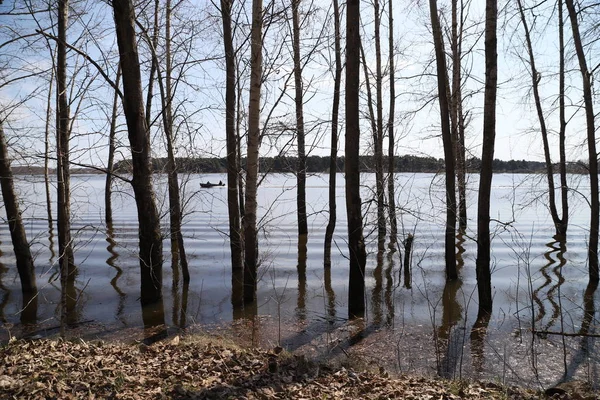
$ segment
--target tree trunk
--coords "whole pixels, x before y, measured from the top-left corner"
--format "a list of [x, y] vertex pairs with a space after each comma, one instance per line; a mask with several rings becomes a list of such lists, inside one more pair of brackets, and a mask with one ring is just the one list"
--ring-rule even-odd
[[328, 191], [329, 199], [329, 220], [326, 229], [324, 248], [324, 265], [326, 269], [331, 267], [331, 248], [333, 236], [336, 224], [337, 213], [336, 194], [337, 162], [338, 135], [339, 105], [342, 68], [341, 51], [340, 13], [338, 0], [333, 0], [335, 37], [334, 41], [335, 57], [334, 87], [332, 111], [331, 139], [330, 146], [329, 181], [329, 187]]
[[248, 126], [246, 192], [245, 197], [245, 210], [243, 218], [244, 246], [245, 255], [244, 274], [244, 303], [250, 303], [255, 300], [257, 284], [258, 255], [257, 210], [258, 161], [260, 142], [260, 104], [262, 73], [262, 0], [252, 0], [251, 59], [251, 71], [249, 101]]
[[360, 129], [359, 106], [360, 60], [360, 0], [349, 0], [347, 4], [346, 25], [346, 84], [345, 105], [346, 127], [345, 147], [346, 205], [348, 228], [348, 243], [350, 264], [348, 298], [348, 312], [351, 319], [363, 316], [365, 308], [365, 275], [366, 253], [363, 234], [362, 213], [362, 204], [360, 196], [360, 178], [359, 161]]
[[452, 139], [450, 120], [450, 104], [448, 100], [448, 90], [447, 73], [443, 40], [443, 36], [439, 20], [436, 0], [429, 0], [432, 29], [436, 58], [438, 90], [438, 97], [440, 110], [442, 137], [445, 161], [446, 205], [445, 246], [445, 262], [446, 278], [449, 280], [454, 280], [458, 278], [456, 267], [456, 199], [454, 143]]
[[13, 182], [13, 177], [8, 152], [7, 143], [3, 128], [3, 121], [0, 120], [0, 183], [3, 201], [5, 208], [14, 251], [16, 260], [16, 264], [21, 284], [22, 294], [36, 295], [37, 291], [35, 272], [33, 260], [23, 224], [19, 205]]
[[385, 205], [385, 190], [383, 160], [383, 106], [382, 83], [383, 76], [382, 72], [381, 39], [380, 35], [381, 21], [381, 14], [379, 0], [374, 0], [374, 24], [376, 59], [376, 74], [375, 78], [376, 90], [376, 133], [374, 137], [375, 168], [376, 180], [377, 214], [378, 238], [378, 248], [381, 252], [385, 244], [386, 230]]
[[68, 298], [70, 294], [68, 288], [74, 285], [76, 271], [74, 263], [74, 258], [70, 227], [70, 177], [69, 164], [70, 114], [67, 96], [67, 88], [66, 35], [68, 20], [68, 0], [58, 0], [58, 12], [57, 29], [58, 33], [57, 56], [57, 131], [56, 136], [57, 158], [57, 223], [60, 273], [61, 279], [61, 336], [63, 336], [68, 320], [69, 303], [73, 300]]
[[[161, 103], [163, 110], [163, 124], [167, 149], [168, 163], [167, 161], [168, 188], [170, 223], [171, 244], [173, 259], [173, 263], [172, 268], [178, 269], [177, 260], [181, 266], [184, 283], [189, 283], [190, 278], [182, 231], [182, 220], [183, 220], [177, 167], [174, 148], [173, 118], [172, 105], [173, 96], [172, 83], [171, 22], [171, 0], [166, 0], [165, 48], [165, 60], [166, 64], [165, 79], [165, 85], [160, 84], [161, 94]], [[158, 59], [156, 59], [157, 69], [158, 71]]]
[[298, 231], [299, 235], [308, 235], [306, 207], [306, 163], [304, 122], [303, 105], [304, 102], [302, 76], [302, 68], [300, 56], [300, 25], [299, 10], [300, 0], [292, 0], [293, 52], [295, 91], [296, 128], [298, 151], [298, 162], [296, 171], [297, 177], [297, 203]]
[[521, 0], [517, 0], [517, 3], [525, 35], [525, 40], [529, 57], [529, 63], [532, 86], [535, 105], [542, 138], [545, 161], [547, 181], [548, 185], [549, 206], [550, 212], [555, 228], [555, 233], [556, 237], [565, 237], [567, 226], [563, 223], [563, 218], [559, 217], [556, 205], [555, 187], [553, 171], [553, 165], [551, 159], [547, 128], [541, 102], [539, 90], [539, 83], [541, 79], [541, 75], [537, 71], [529, 29], [525, 14]]
[[564, 225], [564, 232], [566, 233], [569, 221], [568, 196], [568, 188], [566, 162], [566, 125], [567, 125], [565, 113], [565, 56], [564, 33], [563, 4], [562, 0], [558, 0], [558, 7], [559, 31], [559, 122], [560, 126], [559, 131], [559, 168], [561, 187], [562, 221]]
[[138, 213], [139, 229], [139, 251], [141, 275], [141, 300], [142, 306], [159, 302], [162, 298], [162, 241], [159, 216], [155, 201], [152, 183], [152, 171], [150, 163], [150, 148], [148, 128], [146, 124], [137, 43], [134, 26], [135, 15], [131, 0], [113, 0], [114, 15], [122, 72], [124, 99], [124, 108], [132, 157], [133, 176], [132, 183]]
[[[119, 99], [118, 92], [116, 89], [113, 98], [113, 104], [110, 129], [109, 134], [109, 145], [108, 152], [107, 171], [105, 183], [105, 220], [106, 226], [110, 229], [112, 229], [113, 220], [112, 205], [112, 187], [114, 163], [114, 155], [116, 148], [115, 142], [118, 111], [118, 105]], [[119, 64], [115, 81], [118, 90], [119, 82], [121, 78], [121, 66]]]
[[394, 129], [395, 117], [395, 69], [394, 50], [395, 48], [393, 30], [393, 0], [389, 0], [389, 57], [390, 79], [390, 89], [388, 131], [388, 214], [390, 226], [390, 249], [395, 248], [397, 241], [397, 224], [394, 174], [395, 166], [395, 157], [394, 153], [395, 145]]
[[[152, 120], [152, 103], [154, 95], [154, 88], [155, 76], [157, 72], [158, 64], [153, 61], [150, 66], [147, 91], [146, 96], [146, 124], [149, 130], [150, 129]], [[154, 0], [153, 25], [153, 31], [150, 45], [153, 52], [155, 52], [158, 47], [159, 39], [159, 22], [160, 0]]]
[[496, 35], [497, 23], [497, 0], [486, 0], [485, 41], [485, 78], [483, 140], [478, 202], [477, 233], [477, 245], [476, 274], [479, 299], [478, 314], [478, 320], [483, 320], [492, 313], [492, 294], [490, 261], [491, 257], [490, 218], [490, 202], [492, 178], [492, 168], [494, 152], [495, 138], [496, 109], [497, 75], [497, 39]]
[[460, 29], [458, 27], [458, 0], [452, 0], [452, 36], [451, 49], [453, 62], [452, 71], [452, 88], [450, 101], [451, 107], [452, 139], [453, 139], [456, 163], [456, 168], [457, 186], [459, 198], [458, 203], [458, 222], [460, 231], [465, 232], [467, 228], [466, 180], [466, 163], [464, 133], [464, 119], [462, 105], [462, 87], [461, 70], [462, 48], [463, 23], [462, 10], [461, 8]]
[[66, 60], [66, 34], [68, 19], [68, 0], [59, 0], [58, 7], [58, 34], [57, 57], [57, 139], [57, 183], [58, 205], [57, 209], [58, 215], [59, 257], [61, 269], [68, 275], [72, 272], [73, 264], [73, 254], [70, 230], [70, 182], [69, 159], [69, 140], [70, 134], [69, 129], [70, 119], [67, 95]]
[[[50, 133], [52, 109], [52, 98], [53, 84], [55, 77], [55, 66], [51, 70], [46, 109], [45, 136], [44, 143], [45, 141], [44, 156], [44, 176], [46, 200], [46, 204], [48, 224], [48, 231], [50, 239], [50, 250], [52, 254], [54, 252], [52, 239], [53, 233], [53, 225], [52, 204], [49, 171], [50, 149]], [[54, 59], [54, 54], [50, 48], [51, 57]]]
[[[235, 53], [232, 34], [232, 26], [231, 15], [233, 0], [221, 0], [221, 13], [223, 25], [225, 59], [226, 63], [226, 91], [225, 95], [226, 111], [226, 119], [225, 123], [226, 133], [227, 163], [227, 184], [228, 188], [227, 195], [229, 222], [229, 232], [232, 268], [232, 287], [236, 288], [240, 286], [239, 278], [243, 279], [242, 273], [243, 269], [243, 254], [238, 187], [238, 178], [239, 170], [237, 150], [236, 119], [236, 66]], [[232, 301], [234, 308], [241, 306], [242, 296], [232, 294]]]
[[568, 10], [573, 34], [573, 38], [582, 78], [583, 96], [586, 115], [590, 186], [591, 193], [590, 200], [591, 214], [588, 250], [589, 276], [590, 281], [594, 282], [598, 282], [600, 278], [598, 264], [598, 241], [600, 214], [598, 184], [598, 166], [595, 133], [595, 117], [593, 107], [593, 101], [591, 84], [592, 74], [588, 69], [580, 34], [576, 11], [573, 0], [565, 0], [566, 5]]

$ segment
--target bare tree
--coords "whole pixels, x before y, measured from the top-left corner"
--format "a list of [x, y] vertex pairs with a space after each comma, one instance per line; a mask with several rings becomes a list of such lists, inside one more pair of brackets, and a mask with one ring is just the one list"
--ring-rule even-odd
[[[539, 90], [539, 84], [541, 80], [541, 74], [537, 71], [529, 27], [525, 14], [525, 11], [521, 0], [517, 0], [517, 3], [525, 36], [525, 40], [528, 56], [528, 61], [535, 105], [542, 139], [546, 170], [546, 174], [548, 186], [548, 196], [550, 213], [555, 227], [556, 237], [565, 237], [568, 225], [568, 208], [566, 207], [567, 201], [567, 193], [566, 186], [561, 192], [563, 197], [562, 201], [563, 207], [562, 212], [562, 216], [559, 216], [556, 204], [555, 188], [553, 166], [551, 158], [547, 127], [542, 106], [542, 102]], [[562, 96], [564, 102], [564, 92]], [[563, 158], [562, 162], [566, 161]]]
[[442, 31], [439, 19], [436, 0], [429, 0], [430, 9], [430, 13], [436, 58], [437, 79], [438, 87], [438, 98], [440, 110], [442, 137], [444, 153], [446, 191], [446, 213], [445, 236], [445, 264], [446, 276], [448, 280], [454, 280], [458, 278], [456, 267], [456, 199], [454, 141], [452, 139], [450, 120], [450, 104], [448, 100], [449, 93], [447, 89], [448, 85], [446, 63], [444, 48]]
[[150, 146], [148, 130], [145, 118], [138, 51], [134, 25], [135, 13], [131, 0], [112, 0], [122, 74], [124, 98], [124, 107], [132, 156], [133, 177], [131, 181], [137, 208], [139, 225], [139, 251], [141, 275], [141, 305], [151, 304], [162, 300], [162, 238], [160, 230], [160, 222], [152, 184], [152, 172], [150, 164]]
[[257, 202], [258, 170], [258, 160], [260, 144], [260, 102], [262, 79], [262, 52], [263, 44], [262, 40], [263, 14], [262, 0], [252, 0], [251, 59], [251, 71], [249, 101], [248, 124], [246, 188], [245, 195], [245, 210], [243, 218], [244, 248], [245, 257], [244, 264], [244, 302], [249, 303], [254, 302], [256, 294], [258, 261]]
[[339, 108], [342, 67], [341, 50], [341, 44], [340, 13], [338, 0], [333, 0], [334, 36], [335, 69], [334, 74], [334, 87], [332, 112], [330, 152], [329, 175], [329, 186], [328, 190], [329, 198], [329, 220], [326, 229], [324, 245], [324, 265], [326, 269], [331, 267], [331, 247], [334, 230], [335, 230], [337, 213], [336, 194], [337, 158], [338, 138]]
[[478, 320], [484, 320], [489, 317], [492, 311], [491, 259], [490, 214], [490, 203], [492, 176], [493, 172], [492, 166], [494, 153], [496, 116], [497, 68], [497, 0], [486, 0], [485, 27], [485, 78], [483, 138], [478, 203], [477, 232], [477, 245], [476, 274], [479, 299], [478, 314]]
[[21, 289], [23, 294], [29, 297], [36, 295], [37, 290], [34, 264], [21, 215], [18, 198], [14, 188], [12, 171], [11, 169], [7, 143], [3, 127], [3, 120], [0, 120], [0, 183], [4, 205], [16, 260], [16, 264], [21, 284]]
[[364, 314], [365, 304], [365, 276], [366, 254], [363, 234], [362, 213], [362, 204], [360, 193], [359, 151], [360, 137], [359, 98], [360, 68], [360, 0], [349, 0], [347, 4], [346, 23], [346, 86], [345, 101], [346, 133], [345, 142], [346, 206], [348, 226], [348, 242], [350, 267], [349, 276], [348, 303], [348, 311], [350, 319], [360, 317]]
[[388, 5], [389, 9], [388, 13], [389, 23], [389, 62], [390, 74], [389, 97], [389, 118], [387, 127], [388, 131], [388, 215], [390, 226], [390, 248], [394, 248], [397, 240], [397, 219], [396, 210], [395, 187], [394, 175], [395, 169], [395, 137], [394, 133], [395, 115], [395, 102], [396, 98], [395, 87], [395, 51], [394, 34], [393, 11], [393, 0], [389, 0]]
[[180, 193], [180, 189], [177, 166], [174, 147], [173, 110], [172, 104], [173, 96], [173, 88], [172, 81], [173, 77], [171, 43], [172, 36], [171, 31], [171, 17], [172, 11], [171, 0], [166, 0], [165, 43], [165, 68], [164, 85], [156, 54], [154, 60], [158, 74], [161, 99], [163, 122], [167, 152], [168, 195], [169, 201], [170, 226], [171, 244], [173, 263], [172, 268], [178, 268], [179, 263], [181, 266], [184, 283], [188, 283], [190, 278], [182, 231], [182, 225], [183, 217]]
[[[114, 164], [114, 157], [116, 149], [116, 136], [119, 99], [118, 90], [115, 89], [113, 99], [113, 104], [111, 116], [111, 120], [109, 133], [108, 158], [106, 168], [107, 172], [105, 182], [105, 222], [108, 228], [112, 230], [113, 217], [112, 208], [112, 187]], [[118, 89], [119, 82], [121, 78], [121, 66], [119, 64], [115, 81]]]
[[76, 270], [74, 262], [73, 246], [70, 229], [70, 170], [69, 166], [70, 138], [70, 114], [67, 89], [67, 38], [68, 14], [69, 4], [68, 0], [58, 0], [58, 32], [56, 77], [57, 81], [57, 129], [56, 138], [57, 160], [56, 166], [57, 176], [57, 223], [61, 285], [61, 334], [63, 334], [67, 320], [69, 304], [73, 299], [69, 299], [68, 286], [74, 286]]
[[451, 113], [450, 114], [452, 138], [454, 144], [454, 148], [456, 163], [456, 170], [457, 186], [459, 198], [458, 203], [458, 222], [460, 231], [465, 232], [467, 225], [466, 182], [466, 159], [465, 136], [465, 117], [463, 111], [462, 80], [462, 64], [463, 50], [462, 52], [464, 29], [464, 14], [465, 6], [461, 0], [460, 15], [460, 19], [458, 13], [458, 0], [452, 0], [451, 35], [452, 77], [452, 86], [450, 100]]
[[297, 201], [298, 231], [299, 235], [308, 235], [306, 207], [306, 161], [305, 138], [304, 113], [303, 111], [304, 99], [302, 77], [302, 65], [300, 51], [300, 39], [301, 31], [300, 26], [299, 7], [302, 0], [292, 0], [292, 22], [293, 52], [295, 95], [296, 130], [298, 149], [298, 162], [296, 171], [297, 179]]
[[379, 250], [382, 250], [385, 242], [386, 230], [385, 207], [385, 192], [383, 164], [383, 102], [382, 83], [383, 79], [381, 47], [381, 13], [379, 0], [374, 0], [374, 30], [376, 70], [375, 74], [376, 100], [376, 129], [374, 135], [374, 149], [375, 163], [376, 185], [377, 211], [378, 243]]
[[[221, 14], [223, 26], [223, 37], [226, 67], [225, 119], [227, 158], [227, 195], [229, 222], [229, 233], [232, 268], [232, 288], [239, 287], [243, 278], [243, 247], [241, 227], [241, 218], [238, 188], [238, 177], [239, 171], [238, 158], [238, 143], [236, 129], [236, 121], [237, 117], [236, 108], [236, 60], [233, 40], [232, 19], [232, 12], [233, 0], [221, 0]], [[234, 308], [240, 306], [239, 297], [232, 293], [232, 300]]]
[[598, 164], [596, 147], [595, 128], [595, 116], [593, 106], [592, 81], [591, 81], [593, 74], [588, 68], [580, 33], [577, 12], [575, 8], [573, 0], [565, 0], [570, 19], [574, 43], [582, 79], [583, 96], [586, 118], [586, 126], [589, 163], [588, 165], [590, 184], [590, 210], [591, 212], [588, 248], [589, 278], [591, 282], [598, 282], [600, 278], [598, 263], [598, 241], [600, 214], [598, 176]]

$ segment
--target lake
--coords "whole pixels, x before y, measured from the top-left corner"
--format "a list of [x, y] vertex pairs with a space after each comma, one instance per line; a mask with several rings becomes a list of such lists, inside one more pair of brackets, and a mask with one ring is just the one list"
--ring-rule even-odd
[[[345, 357], [350, 348], [365, 361], [383, 363], [399, 372], [417, 371], [451, 377], [483, 377], [531, 386], [546, 386], [563, 378], [587, 380], [598, 386], [599, 363], [595, 339], [597, 291], [588, 288], [587, 265], [588, 204], [589, 184], [585, 176], [571, 175], [570, 220], [567, 243], [556, 243], [545, 195], [546, 181], [539, 175], [494, 175], [491, 212], [494, 308], [487, 335], [480, 337], [470, 332], [477, 312], [475, 226], [478, 175], [469, 176], [469, 228], [456, 248], [463, 261], [459, 281], [446, 286], [444, 268], [444, 175], [396, 174], [399, 241], [414, 234], [410, 288], [405, 287], [401, 252], [387, 252], [377, 258], [375, 221], [374, 174], [362, 175], [368, 260], [367, 271], [367, 314], [362, 322], [347, 322], [347, 296], [348, 276], [344, 176], [339, 173], [337, 191], [338, 211], [330, 275], [323, 270], [323, 238], [328, 219], [328, 175], [318, 174], [307, 177], [309, 231], [305, 272], [299, 269], [294, 175], [268, 174], [259, 187], [260, 250], [261, 262], [256, 306], [248, 314], [233, 310], [231, 303], [231, 274], [225, 187], [200, 188], [199, 182], [227, 180], [225, 174], [181, 175], [186, 202], [183, 232], [192, 280], [186, 291], [173, 279], [166, 237], [163, 292], [165, 321], [170, 328], [202, 329], [225, 334], [259, 345], [280, 345], [318, 357]], [[113, 199], [114, 227], [109, 233], [104, 224], [104, 175], [73, 175], [72, 180], [72, 228], [78, 272], [68, 321], [85, 337], [103, 337], [108, 331], [118, 338], [143, 338], [144, 321], [139, 302], [139, 263], [137, 257], [137, 213], [129, 184], [115, 182]], [[43, 176], [16, 176], [15, 183], [20, 194], [25, 225], [35, 259], [39, 294], [34, 324], [20, 325], [21, 295], [7, 223], [0, 227], [0, 314], [3, 340], [12, 335], [54, 335], [60, 320], [60, 291], [56, 239], [49, 233]], [[158, 176], [155, 186], [167, 236], [166, 176]], [[554, 334], [561, 332], [585, 335], [567, 337]]]

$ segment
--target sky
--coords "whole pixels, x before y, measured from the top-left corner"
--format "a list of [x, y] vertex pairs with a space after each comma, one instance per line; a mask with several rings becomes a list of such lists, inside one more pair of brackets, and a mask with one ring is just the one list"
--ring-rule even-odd
[[[192, 46], [191, 56], [186, 58], [183, 52], [176, 56], [175, 64], [185, 62], [185, 78], [178, 87], [176, 97], [180, 156], [225, 156], [224, 125], [224, 77], [220, 21], [217, 9], [208, 0], [185, 0], [177, 12], [174, 30], [179, 47]], [[396, 153], [443, 157], [437, 100], [427, 2], [394, 2], [396, 66]], [[543, 160], [537, 117], [533, 105], [522, 37], [522, 28], [508, 2], [501, 5], [498, 36], [499, 76], [495, 157], [504, 160], [514, 159]], [[332, 50], [331, 32], [333, 27], [330, 2], [320, 1], [312, 4], [318, 7], [305, 21], [301, 54], [312, 54], [304, 69], [305, 107], [309, 154], [329, 155], [329, 136], [333, 80], [330, 67]], [[292, 71], [290, 56], [289, 23], [280, 19], [266, 30], [264, 56], [269, 76], [263, 87], [263, 112], [260, 119], [267, 127], [261, 154], [295, 153], [295, 140], [290, 133], [294, 123], [293, 80], [288, 79]], [[87, 62], [72, 53], [68, 64], [75, 81], [71, 111], [77, 113], [72, 141], [74, 157], [78, 162], [102, 165], [106, 159], [106, 141], [112, 95], [110, 88]], [[0, 103], [4, 109], [22, 99], [29, 99], [9, 115], [5, 128], [14, 149], [25, 155], [42, 152], [48, 90], [47, 76], [0, 86]], [[484, 66], [482, 31], [484, 4], [483, 0], [473, 0], [468, 13], [465, 46], [473, 49], [463, 60], [463, 67], [470, 74], [464, 83], [465, 108], [470, 118], [467, 134], [469, 156], [480, 156], [481, 148]], [[69, 40], [87, 52], [114, 77], [116, 64], [109, 54], [115, 47], [111, 11], [105, 4], [79, 0], [71, 13]], [[554, 10], [536, 8], [536, 24], [532, 26], [536, 57], [542, 75], [541, 86], [549, 128], [554, 132], [556, 128], [557, 58], [557, 31], [547, 20]], [[21, 41], [0, 47], [0, 62], [16, 70], [5, 69], [0, 76], [2, 80], [21, 74], [15, 67], [24, 66], [31, 70], [50, 70], [52, 63], [45, 41], [34, 43], [31, 37], [28, 42]], [[584, 140], [583, 112], [580, 108], [580, 79], [573, 56], [569, 58], [568, 97], [572, 104], [567, 111], [569, 116], [567, 155], [573, 161], [588, 158]], [[16, 3], [6, 0], [0, 7], [0, 43], [6, 42], [13, 33], [26, 34], [35, 33], [36, 25], [28, 16], [3, 15]], [[368, 69], [374, 71], [373, 12], [368, 2], [363, 1], [362, 19], [364, 26], [362, 34]], [[382, 17], [382, 53], [387, 58], [387, 2]], [[371, 151], [370, 129], [365, 120], [361, 145], [365, 155]], [[153, 130], [155, 156], [165, 155], [159, 127]], [[248, 27], [248, 15], [240, 12], [237, 41], [243, 43], [242, 31]], [[388, 118], [388, 92], [389, 79], [386, 75], [383, 82], [384, 118]], [[43, 27], [52, 32], [47, 13], [38, 16]], [[242, 80], [243, 110], [247, 109], [246, 99], [248, 80]], [[125, 147], [127, 141], [121, 116], [119, 138]], [[551, 137], [553, 157], [557, 158], [557, 141], [555, 133]], [[598, 61], [593, 47], [588, 47], [591, 64]], [[153, 117], [159, 126], [158, 101], [156, 97]], [[446, 13], [450, 3], [440, 1], [438, 7]], [[247, 57], [240, 52], [240, 66], [246, 65]], [[340, 109], [340, 122], [343, 134], [343, 100]], [[273, 9], [280, 10], [286, 2], [274, 3]], [[123, 146], [119, 156], [128, 158], [127, 149]], [[89, 88], [83, 96], [78, 96], [78, 89]], [[305, 16], [310, 3], [303, 2]], [[88, 14], [76, 13], [87, 8]], [[362, 104], [366, 114], [366, 102], [363, 98]], [[142, 55], [146, 51], [140, 41]], [[141, 25], [147, 21], [140, 17]]]

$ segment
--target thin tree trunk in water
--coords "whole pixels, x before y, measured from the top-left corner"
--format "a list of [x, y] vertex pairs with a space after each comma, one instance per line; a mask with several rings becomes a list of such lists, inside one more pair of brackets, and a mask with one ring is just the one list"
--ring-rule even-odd
[[346, 127], [345, 148], [346, 204], [348, 227], [348, 242], [350, 265], [349, 271], [348, 312], [351, 319], [364, 316], [365, 306], [365, 276], [366, 253], [363, 234], [362, 215], [362, 202], [360, 196], [359, 148], [360, 136], [359, 99], [360, 67], [360, 0], [349, 0], [347, 4], [346, 25], [346, 82], [345, 105]]
[[245, 196], [245, 208], [243, 223], [245, 260], [244, 267], [244, 300], [246, 304], [255, 301], [257, 283], [258, 253], [257, 220], [257, 195], [258, 173], [258, 161], [260, 142], [260, 105], [262, 69], [262, 0], [253, 0], [252, 5], [251, 59], [251, 72], [249, 102], [248, 129], [246, 191]]
[[33, 260], [23, 224], [19, 205], [13, 182], [13, 176], [10, 164], [6, 139], [3, 128], [3, 121], [0, 120], [0, 184], [9, 228], [16, 260], [16, 264], [21, 284], [21, 289], [23, 294], [35, 295], [37, 291], [35, 272]]
[[541, 75], [537, 71], [529, 29], [521, 0], [517, 0], [517, 2], [524, 31], [527, 50], [529, 57], [529, 63], [534, 99], [542, 138], [545, 161], [547, 181], [548, 185], [549, 206], [550, 212], [555, 228], [555, 233], [556, 237], [565, 237], [567, 227], [564, 223], [562, 218], [558, 216], [558, 211], [556, 205], [555, 187], [553, 171], [553, 165], [551, 159], [549, 142], [547, 129], [543, 112], [539, 90], [539, 83], [541, 79]]
[[57, 224], [59, 248], [59, 261], [61, 281], [61, 336], [64, 336], [67, 320], [69, 299], [68, 287], [74, 285], [75, 271], [73, 249], [70, 230], [70, 183], [69, 160], [70, 114], [67, 96], [67, 84], [66, 73], [67, 69], [66, 56], [66, 34], [68, 19], [68, 0], [58, 0], [58, 14], [57, 27], [58, 33], [57, 56], [57, 131], [56, 135], [57, 161]]
[[464, 119], [462, 105], [461, 64], [462, 54], [462, 43], [463, 25], [462, 8], [461, 6], [460, 32], [458, 28], [458, 0], [452, 0], [452, 40], [451, 47], [453, 63], [452, 72], [451, 112], [452, 134], [452, 139], [454, 143], [456, 166], [457, 187], [459, 196], [458, 205], [458, 222], [460, 231], [465, 233], [467, 226], [466, 182], [466, 164], [464, 136]]
[[583, 96], [586, 115], [587, 137], [589, 164], [590, 190], [591, 191], [590, 202], [591, 214], [588, 250], [589, 276], [590, 281], [594, 282], [598, 282], [600, 278], [598, 263], [598, 238], [600, 217], [598, 175], [598, 164], [596, 147], [595, 128], [595, 117], [593, 107], [593, 101], [591, 85], [591, 80], [593, 75], [588, 69], [580, 34], [576, 11], [573, 0], [565, 0], [566, 5], [568, 10], [573, 34], [573, 38], [582, 78]]
[[381, 16], [379, 0], [374, 0], [374, 24], [376, 59], [376, 132], [374, 138], [376, 184], [377, 208], [378, 244], [379, 251], [383, 250], [385, 242], [386, 232], [385, 205], [385, 190], [384, 179], [383, 156], [383, 108], [382, 85], [382, 65], [380, 29], [381, 27]]
[[[55, 78], [55, 66], [51, 70], [46, 109], [45, 137], [44, 160], [44, 174], [46, 197], [46, 201], [49, 237], [52, 237], [53, 223], [51, 193], [50, 189], [49, 168], [50, 146], [50, 130], [52, 109], [51, 111], [53, 83]], [[54, 59], [54, 55], [51, 51], [51, 55]], [[52, 247], [52, 241], [50, 245]]]
[[[184, 283], [189, 283], [190, 278], [182, 231], [182, 222], [183, 218], [178, 177], [178, 172], [173, 144], [174, 140], [173, 125], [172, 100], [173, 99], [172, 86], [171, 23], [171, 0], [166, 0], [165, 48], [165, 60], [166, 64], [165, 79], [165, 87], [161, 87], [161, 98], [163, 110], [163, 123], [167, 148], [168, 164], [167, 162], [169, 204], [170, 214], [170, 223], [171, 245], [174, 263], [172, 268], [178, 268], [176, 260], [180, 262]], [[158, 71], [158, 60], [156, 61]]]
[[388, 211], [390, 227], [390, 249], [395, 248], [397, 240], [397, 220], [396, 211], [394, 174], [395, 170], [395, 156], [394, 152], [395, 146], [394, 128], [395, 118], [395, 82], [394, 43], [393, 26], [393, 0], [389, 0], [389, 57], [390, 79], [390, 95], [389, 110], [388, 133]]
[[[236, 74], [237, 78], [236, 80], [237, 90], [236, 113], [236, 124], [235, 135], [237, 154], [237, 170], [238, 200], [241, 219], [243, 222], [243, 218], [245, 210], [245, 204], [244, 200], [245, 196], [244, 185], [245, 181], [243, 164], [242, 163], [242, 154], [241, 147], [242, 141], [241, 128], [241, 124], [243, 116], [242, 97], [243, 93], [243, 89], [239, 83], [241, 80], [239, 68], [238, 64], [236, 64]], [[244, 235], [241, 230], [240, 234], [242, 237], [242, 252], [243, 250], [243, 239]]]
[[[109, 145], [108, 152], [107, 171], [105, 183], [105, 224], [112, 229], [113, 218], [112, 207], [112, 187], [114, 163], [114, 155], [116, 147], [115, 143], [118, 109], [118, 104], [119, 98], [117, 89], [115, 91], [113, 99], [113, 104], [109, 137]], [[118, 89], [119, 82], [121, 78], [121, 66], [119, 64], [115, 81]]]
[[150, 163], [150, 149], [149, 134], [145, 118], [139, 59], [134, 26], [134, 10], [131, 0], [113, 0], [114, 15], [122, 72], [124, 99], [124, 107], [132, 156], [133, 177], [131, 181], [137, 208], [139, 227], [139, 251], [141, 275], [141, 300], [142, 306], [159, 302], [162, 298], [162, 241], [159, 216], [155, 201], [152, 183], [152, 171]]
[[297, 177], [297, 203], [298, 231], [299, 235], [308, 235], [306, 207], [306, 165], [305, 138], [303, 104], [304, 100], [303, 96], [302, 69], [300, 55], [300, 25], [299, 10], [300, 0], [292, 0], [293, 49], [294, 74], [295, 86], [295, 97], [296, 127], [298, 151], [298, 162], [296, 171]]
[[497, 39], [496, 35], [497, 23], [497, 0], [486, 0], [485, 43], [485, 77], [483, 140], [478, 202], [477, 233], [477, 246], [476, 273], [479, 299], [478, 320], [488, 319], [492, 311], [491, 261], [490, 217], [490, 203], [492, 176], [492, 166], [494, 153], [495, 137], [496, 110], [497, 74]]
[[566, 162], [566, 125], [567, 125], [565, 113], [565, 56], [564, 33], [563, 4], [562, 0], [559, 0], [558, 5], [559, 33], [559, 122], [560, 126], [559, 131], [559, 167], [561, 186], [562, 222], [564, 226], [565, 236], [568, 226], [569, 219], [568, 198], [568, 188]]
[[335, 55], [334, 93], [332, 109], [332, 116], [330, 152], [329, 177], [329, 187], [328, 191], [329, 197], [329, 220], [326, 229], [324, 248], [324, 264], [325, 268], [331, 268], [331, 249], [333, 234], [335, 230], [337, 217], [336, 190], [337, 164], [338, 132], [339, 108], [340, 92], [342, 68], [341, 49], [340, 14], [338, 0], [333, 0], [335, 37], [334, 41]]
[[430, 0], [430, 13], [436, 58], [438, 91], [438, 95], [440, 110], [442, 137], [445, 161], [446, 201], [445, 251], [445, 262], [446, 278], [449, 280], [457, 279], [456, 260], [456, 202], [455, 167], [454, 144], [452, 138], [450, 123], [450, 105], [448, 99], [448, 90], [447, 73], [442, 32], [439, 20], [436, 0]]
[[[226, 109], [226, 119], [225, 123], [226, 133], [227, 163], [227, 184], [228, 188], [227, 195], [229, 222], [229, 232], [232, 268], [232, 288], [238, 288], [241, 282], [236, 282], [241, 278], [240, 273], [243, 269], [243, 255], [240, 208], [238, 194], [238, 177], [239, 171], [237, 149], [236, 124], [236, 68], [235, 52], [233, 44], [231, 15], [233, 0], [221, 0], [221, 13], [223, 26], [224, 46], [226, 65], [226, 91], [225, 95]], [[236, 293], [232, 293], [232, 303], [235, 308], [241, 306], [240, 302], [243, 298]]]

